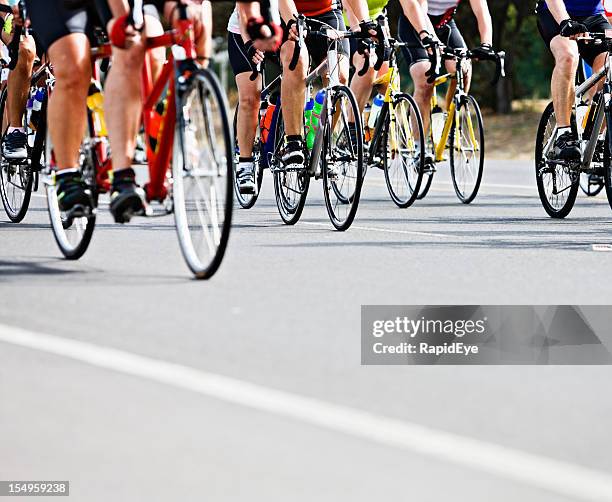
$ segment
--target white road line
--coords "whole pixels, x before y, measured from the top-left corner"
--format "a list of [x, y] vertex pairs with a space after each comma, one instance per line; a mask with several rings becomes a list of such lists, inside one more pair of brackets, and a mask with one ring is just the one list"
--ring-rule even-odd
[[[454, 236], [443, 234], [434, 233], [415, 231], [403, 230], [395, 229], [389, 229], [373, 227], [366, 227], [354, 225], [351, 225], [351, 229], [375, 232], [389, 233], [409, 235], [414, 235], [431, 237], [450, 238]], [[309, 222], [305, 221], [300, 224], [329, 228], [331, 226], [327, 223]]]
[[533, 486], [571, 498], [595, 502], [612, 501], [612, 475], [589, 468], [415, 424], [309, 398], [184, 366], [92, 344], [34, 332], [0, 324], [0, 341], [65, 357], [102, 368], [191, 391], [237, 405], [280, 416], [389, 446], [405, 450]]

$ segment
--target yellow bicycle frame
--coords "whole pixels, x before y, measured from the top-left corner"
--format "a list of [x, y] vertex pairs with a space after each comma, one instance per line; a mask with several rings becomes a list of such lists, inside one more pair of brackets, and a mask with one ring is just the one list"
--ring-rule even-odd
[[[450, 104], [448, 109], [448, 113], [440, 140], [435, 146], [435, 161], [438, 162], [444, 160], [443, 156], [453, 122], [454, 120], [456, 129], [458, 131], [460, 118], [456, 111], [456, 103], [454, 99]], [[436, 78], [434, 85], [434, 93], [431, 102], [432, 111], [438, 104], [438, 99], [435, 87], [444, 84], [449, 80], [455, 78], [455, 74], [450, 73]], [[470, 139], [475, 151], [479, 151], [479, 145], [476, 139], [471, 117], [468, 113], [467, 120], [468, 131]], [[456, 150], [460, 150], [460, 134], [455, 134], [455, 143], [453, 146]], [[431, 132], [431, 124], [430, 129]]]

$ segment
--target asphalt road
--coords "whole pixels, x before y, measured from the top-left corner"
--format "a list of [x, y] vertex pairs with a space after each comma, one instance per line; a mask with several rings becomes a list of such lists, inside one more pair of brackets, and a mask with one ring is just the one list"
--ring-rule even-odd
[[88, 252], [78, 263], [61, 260], [48, 224], [44, 198], [37, 196], [23, 224], [12, 225], [0, 214], [0, 479], [70, 479], [72, 501], [355, 501], [390, 500], [517, 501], [612, 500], [612, 369], [607, 366], [360, 366], [360, 306], [367, 304], [611, 304], [612, 251], [612, 213], [603, 195], [593, 199], [580, 197], [572, 214], [564, 221], [551, 221], [540, 207], [531, 164], [489, 160], [481, 193], [470, 207], [458, 203], [443, 167], [427, 199], [400, 211], [387, 198], [382, 173], [370, 171], [355, 224], [345, 234], [333, 231], [318, 191], [314, 191], [300, 223], [294, 227], [283, 226], [276, 212], [270, 178], [255, 209], [237, 211], [227, 254], [218, 274], [209, 282], [193, 281], [181, 258], [171, 217], [114, 226], [105, 209]]

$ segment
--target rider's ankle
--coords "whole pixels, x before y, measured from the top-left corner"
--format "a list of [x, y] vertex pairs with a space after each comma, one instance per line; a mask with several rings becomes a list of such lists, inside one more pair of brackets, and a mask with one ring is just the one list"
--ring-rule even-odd
[[239, 163], [251, 163], [254, 161], [254, 157], [252, 156], [247, 157], [239, 156]]
[[286, 135], [285, 138], [286, 143], [297, 142], [301, 142], [302, 140], [302, 136], [300, 135]]

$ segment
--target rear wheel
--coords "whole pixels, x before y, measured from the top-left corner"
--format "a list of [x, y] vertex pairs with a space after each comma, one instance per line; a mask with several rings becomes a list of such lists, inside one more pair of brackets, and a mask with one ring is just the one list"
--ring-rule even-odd
[[175, 220], [181, 251], [188, 266], [198, 279], [208, 279], [216, 272], [220, 265], [226, 249], [230, 232], [233, 206], [234, 146], [228, 114], [226, 98], [215, 75], [207, 70], [199, 70], [191, 75], [188, 81], [180, 91], [172, 162], [173, 196]]
[[535, 158], [536, 178], [539, 196], [542, 204], [548, 215], [554, 218], [563, 218], [567, 216], [574, 205], [579, 187], [579, 172], [565, 165], [554, 164], [547, 161], [545, 157], [554, 139], [556, 120], [552, 103], [549, 104], [542, 115], [538, 129], [536, 140]]
[[282, 220], [285, 224], [292, 225], [298, 221], [302, 214], [306, 199], [310, 182], [310, 177], [305, 168], [298, 171], [287, 171], [283, 168], [281, 160], [281, 152], [283, 147], [284, 127], [282, 115], [282, 110], [277, 117], [275, 136], [275, 147], [274, 154], [271, 165], [273, 171], [275, 196], [278, 210]]
[[397, 94], [394, 99], [393, 106], [386, 118], [387, 122], [385, 129], [386, 153], [383, 157], [383, 164], [386, 184], [391, 198], [396, 205], [402, 208], [410, 207], [416, 199], [419, 193], [423, 177], [425, 147], [423, 143], [418, 139], [424, 136], [422, 120], [417, 106], [412, 97], [406, 94]]
[[363, 140], [362, 125], [360, 120], [354, 121], [355, 130], [353, 134], [349, 125], [349, 117], [359, 117], [359, 109], [353, 94], [346, 86], [338, 86], [332, 90], [331, 116], [327, 117], [324, 133], [325, 141], [320, 159], [323, 174], [324, 194], [326, 206], [331, 222], [337, 230], [343, 231], [349, 228], [353, 221], [358, 207], [363, 179], [364, 164], [363, 159]]
[[[0, 157], [0, 195], [5, 210], [8, 217], [12, 222], [17, 223], [23, 220], [27, 212], [31, 198], [34, 178], [34, 174], [28, 161], [17, 163], [8, 161], [1, 152]], [[6, 133], [8, 126], [8, 120], [6, 112], [6, 106], [8, 91], [6, 87], [0, 96], [0, 142]]]
[[[94, 154], [95, 142], [89, 134], [84, 138], [80, 148], [79, 161], [83, 179], [90, 189], [93, 196], [94, 209], [92, 214], [75, 217], [61, 210], [58, 203], [57, 190], [55, 179], [56, 169], [52, 143], [49, 135], [46, 131], [46, 122], [38, 128], [37, 134], [45, 134], [46, 139], [43, 151], [44, 159], [41, 159], [41, 163], [44, 167], [43, 177], [47, 198], [48, 211], [54, 237], [63, 255], [68, 259], [74, 260], [78, 259], [86, 252], [92, 237], [96, 220], [97, 191], [96, 184], [96, 162]], [[91, 131], [91, 117], [89, 117], [90, 127]]]
[[473, 201], [477, 194], [481, 183], [484, 168], [485, 150], [485, 145], [483, 121], [479, 107], [475, 99], [468, 95], [458, 105], [456, 115], [452, 125], [449, 138], [450, 146], [450, 164], [452, 181], [457, 196], [463, 203], [468, 204]]

